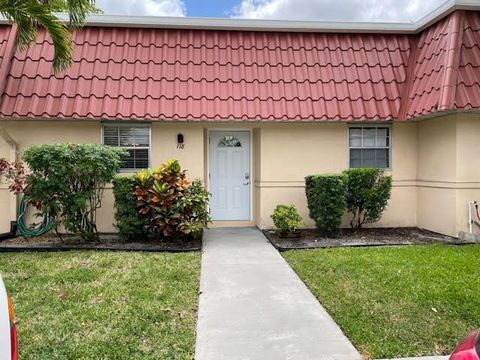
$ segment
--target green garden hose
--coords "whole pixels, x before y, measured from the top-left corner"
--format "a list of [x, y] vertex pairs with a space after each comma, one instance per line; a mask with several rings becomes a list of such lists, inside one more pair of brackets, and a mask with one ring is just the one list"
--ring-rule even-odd
[[34, 227], [28, 227], [25, 221], [25, 213], [27, 206], [27, 202], [23, 196], [20, 202], [19, 209], [19, 213], [17, 221], [19, 233], [26, 239], [43, 235], [44, 234], [51, 230], [54, 224], [48, 216], [45, 216], [40, 226]]

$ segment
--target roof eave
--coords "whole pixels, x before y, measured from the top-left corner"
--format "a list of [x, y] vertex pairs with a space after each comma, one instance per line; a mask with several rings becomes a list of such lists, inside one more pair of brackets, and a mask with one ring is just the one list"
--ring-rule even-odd
[[428, 14], [417, 21], [415, 23], [416, 28], [415, 33], [421, 32], [432, 25], [449, 15], [455, 11], [459, 10], [480, 11], [480, 0], [448, 0], [437, 8]]
[[188, 29], [207, 30], [254, 31], [297, 32], [311, 32], [350, 33], [354, 32], [361, 33], [410, 33], [415, 32], [415, 25], [412, 23], [378, 22], [329, 22], [307, 21], [252, 19], [222, 18], [169, 17], [139, 16], [124, 16], [94, 15], [87, 18], [87, 26], [123, 27], [140, 28]]
[[[188, 29], [211, 30], [250, 31], [303, 32], [348, 33], [372, 33], [415, 34], [420, 32], [457, 10], [480, 10], [480, 0], [448, 0], [433, 11], [417, 21], [413, 22], [331, 22], [252, 19], [222, 18], [169, 17], [141, 16], [92, 15], [87, 18], [86, 25], [94, 27], [118, 27], [141, 28]], [[68, 22], [68, 16], [64, 14], [58, 15]], [[4, 19], [0, 19], [0, 23], [9, 23]]]

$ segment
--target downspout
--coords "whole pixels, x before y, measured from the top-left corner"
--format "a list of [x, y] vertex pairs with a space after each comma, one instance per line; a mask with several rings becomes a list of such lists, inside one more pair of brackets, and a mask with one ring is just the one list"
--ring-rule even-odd
[[[15, 48], [17, 31], [17, 25], [12, 25], [8, 38], [3, 60], [0, 66], [0, 95], [3, 95], [6, 86], [7, 78], [11, 68], [13, 56], [15, 52]], [[8, 239], [16, 236], [17, 228], [17, 196], [12, 194], [10, 196], [10, 232], [0, 234], [0, 241]], [[10, 147], [9, 161], [17, 161], [17, 155], [18, 145], [8, 133], [5, 128], [0, 126], [0, 135]]]
[[469, 201], [468, 204], [468, 217], [469, 233], [472, 234], [473, 234], [473, 222], [474, 224], [472, 212], [472, 207], [476, 205], [476, 202], [474, 201]]

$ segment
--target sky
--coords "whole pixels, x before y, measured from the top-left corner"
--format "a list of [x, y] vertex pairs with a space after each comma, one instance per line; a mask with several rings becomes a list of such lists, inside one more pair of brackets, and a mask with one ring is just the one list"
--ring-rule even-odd
[[97, 0], [95, 4], [103, 10], [105, 14], [120, 15], [182, 16], [201, 17], [226, 17], [260, 19], [316, 20], [321, 21], [391, 21], [408, 22], [417, 20], [442, 4], [446, 0]]

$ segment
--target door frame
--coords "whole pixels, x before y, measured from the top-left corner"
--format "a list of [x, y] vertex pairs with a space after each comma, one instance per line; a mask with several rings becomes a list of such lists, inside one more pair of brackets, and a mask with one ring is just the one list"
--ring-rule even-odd
[[207, 129], [206, 154], [206, 162], [207, 189], [210, 193], [210, 185], [211, 181], [210, 172], [210, 134], [213, 132], [244, 132], [248, 133], [249, 139], [249, 164], [250, 178], [249, 191], [250, 195], [249, 204], [249, 220], [212, 220], [221, 222], [223, 221], [227, 222], [244, 221], [253, 221], [253, 184], [254, 180], [253, 165], [253, 128], [231, 128], [213, 127]]

